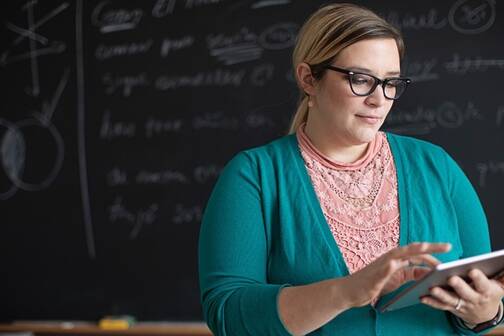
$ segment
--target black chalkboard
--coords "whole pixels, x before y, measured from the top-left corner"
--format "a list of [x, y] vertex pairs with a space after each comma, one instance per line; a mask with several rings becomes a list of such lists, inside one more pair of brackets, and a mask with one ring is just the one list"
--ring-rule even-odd
[[[298, 94], [291, 69], [290, 54], [301, 23], [324, 2], [293, 0], [141, 0], [35, 1], [10, 1], [0, 12], [0, 81], [1, 85], [0, 146], [1, 265], [0, 312], [1, 319], [66, 319], [95, 320], [106, 314], [131, 314], [142, 320], [202, 320], [197, 275], [197, 241], [202, 210], [221, 168], [237, 151], [265, 143], [286, 133]], [[465, 170], [478, 191], [490, 222], [494, 249], [504, 248], [504, 215], [499, 195], [504, 189], [504, 104], [502, 98], [504, 71], [504, 7], [495, 0], [405, 1], [357, 1], [375, 10], [402, 29], [408, 46], [403, 71], [415, 81], [406, 94], [394, 107], [384, 129], [418, 137], [442, 145]]]

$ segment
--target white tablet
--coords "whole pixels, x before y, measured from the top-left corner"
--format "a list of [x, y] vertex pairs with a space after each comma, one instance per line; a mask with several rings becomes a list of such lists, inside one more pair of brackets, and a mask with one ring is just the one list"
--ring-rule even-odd
[[447, 280], [452, 276], [457, 275], [467, 280], [467, 273], [473, 269], [479, 269], [490, 278], [499, 278], [504, 275], [504, 249], [480, 255], [440, 264], [434, 268], [421, 279], [413, 283], [398, 294], [390, 299], [384, 300], [383, 298], [378, 301], [376, 308], [382, 312], [390, 311], [420, 303], [420, 298], [429, 294], [429, 290], [433, 287], [438, 286], [443, 287], [447, 287]]

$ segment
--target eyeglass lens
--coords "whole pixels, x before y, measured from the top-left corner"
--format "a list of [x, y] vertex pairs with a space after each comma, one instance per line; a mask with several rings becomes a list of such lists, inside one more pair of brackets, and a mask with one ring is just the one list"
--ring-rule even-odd
[[[350, 82], [351, 86], [353, 92], [357, 95], [365, 96], [371, 94], [376, 88], [378, 81], [374, 77], [364, 74], [360, 74], [358, 73], [349, 75]], [[400, 79], [392, 79], [394, 78], [385, 80], [385, 84], [383, 86], [384, 96], [390, 99], [395, 99], [399, 98], [401, 94], [405, 91], [407, 84], [406, 80]]]

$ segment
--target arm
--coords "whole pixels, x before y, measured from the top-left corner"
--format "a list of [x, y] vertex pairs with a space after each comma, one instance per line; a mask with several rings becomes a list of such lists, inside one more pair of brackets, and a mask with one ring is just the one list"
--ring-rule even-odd
[[289, 331], [295, 334], [305, 334], [322, 326], [346, 309], [367, 305], [385, 291], [391, 291], [410, 280], [420, 278], [424, 273], [422, 268], [408, 267], [409, 262], [436, 264], [436, 260], [428, 254], [446, 252], [449, 247], [445, 244], [413, 244], [395, 249], [383, 255], [374, 262], [351, 276], [327, 280], [302, 286], [289, 287], [285, 284], [267, 284], [267, 239], [264, 226], [259, 179], [251, 161], [246, 154], [240, 154], [228, 164], [218, 181], [206, 208], [200, 233], [199, 252], [199, 267], [202, 301], [205, 318], [211, 330], [217, 335], [290, 335]]
[[[448, 176], [448, 180], [450, 184], [450, 190], [454, 208], [456, 212], [460, 238], [463, 250], [463, 258], [488, 252], [491, 250], [487, 220], [482, 206], [476, 192], [468, 179], [464, 173], [452, 158], [446, 153], [446, 160]], [[458, 331], [464, 335], [477, 335], [464, 326], [461, 319], [456, 317], [454, 314], [449, 314], [452, 321]], [[493, 306], [490, 302], [488, 320], [495, 316], [495, 312], [502, 308], [502, 302], [497, 302]]]
[[260, 188], [257, 177], [247, 154], [239, 154], [224, 169], [211, 195], [204, 214], [199, 239], [199, 271], [202, 303], [205, 318], [211, 330], [217, 335], [289, 335], [278, 315], [276, 306], [278, 293], [285, 284], [267, 284], [266, 274], [267, 258], [267, 247], [260, 196]]

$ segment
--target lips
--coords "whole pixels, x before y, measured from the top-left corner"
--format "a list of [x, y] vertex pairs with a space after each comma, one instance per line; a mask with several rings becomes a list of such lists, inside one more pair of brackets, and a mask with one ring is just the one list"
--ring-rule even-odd
[[357, 117], [366, 118], [376, 119], [380, 119], [382, 118], [381, 116], [369, 115], [356, 115]]

